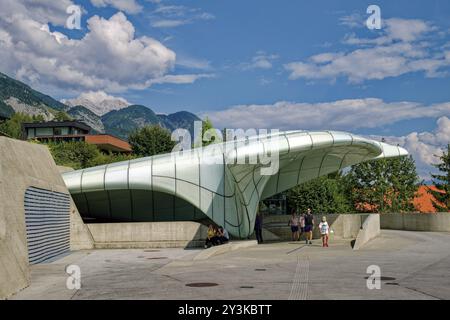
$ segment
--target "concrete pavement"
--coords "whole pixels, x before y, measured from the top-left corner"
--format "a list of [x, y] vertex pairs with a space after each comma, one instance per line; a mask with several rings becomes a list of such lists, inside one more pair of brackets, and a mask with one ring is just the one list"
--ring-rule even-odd
[[[329, 248], [322, 248], [318, 239], [310, 247], [301, 242], [270, 243], [236, 250], [199, 261], [194, 259], [201, 251], [197, 249], [155, 249], [99, 250], [79, 251], [50, 263], [31, 266], [32, 285], [13, 297], [17, 299], [294, 299], [450, 299], [450, 233], [439, 233], [383, 230], [381, 236], [371, 241], [361, 250], [353, 251], [348, 240], [331, 241]], [[67, 275], [64, 271], [68, 264], [80, 265], [82, 287], [78, 290], [67, 290], [66, 285]], [[372, 264], [381, 268], [381, 276], [390, 278], [382, 281], [380, 290], [369, 290], [366, 285], [367, 269]], [[204, 287], [196, 287], [197, 283], [209, 285]]]

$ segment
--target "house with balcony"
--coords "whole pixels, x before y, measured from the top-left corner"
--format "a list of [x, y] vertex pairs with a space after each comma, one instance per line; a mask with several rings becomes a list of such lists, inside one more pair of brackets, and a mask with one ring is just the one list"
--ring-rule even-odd
[[84, 123], [79, 121], [52, 121], [48, 122], [23, 123], [24, 136], [28, 140], [34, 139], [43, 142], [60, 142], [81, 141], [95, 145], [101, 150], [105, 152], [124, 153], [131, 153], [131, 147], [128, 142], [108, 134], [93, 134], [93, 129]]

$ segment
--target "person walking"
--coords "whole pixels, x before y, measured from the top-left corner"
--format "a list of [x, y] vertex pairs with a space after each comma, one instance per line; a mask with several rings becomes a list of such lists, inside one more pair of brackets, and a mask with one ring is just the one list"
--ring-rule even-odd
[[303, 214], [300, 214], [299, 219], [299, 241], [301, 240], [301, 236], [305, 233], [305, 214], [301, 213]]
[[292, 237], [292, 241], [298, 241], [299, 239], [299, 220], [297, 215], [295, 211], [295, 209], [293, 209], [292, 212], [292, 214], [288, 223], [288, 227], [289, 225], [291, 227]]
[[329, 232], [329, 228], [330, 229], [325, 216], [324, 217], [323, 215], [322, 220], [319, 225], [319, 228], [321, 235], [323, 247], [328, 247]]
[[255, 231], [256, 238], [259, 244], [263, 243], [262, 230], [263, 220], [262, 216], [260, 212], [258, 212], [256, 216], [254, 231]]
[[305, 216], [305, 228], [306, 240], [306, 244], [312, 244], [312, 239], [314, 224], [314, 218], [311, 212], [311, 210], [309, 207]]

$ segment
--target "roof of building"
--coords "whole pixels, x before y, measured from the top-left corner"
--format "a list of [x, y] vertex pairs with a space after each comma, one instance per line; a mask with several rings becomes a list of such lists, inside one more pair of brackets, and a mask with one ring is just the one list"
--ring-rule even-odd
[[39, 122], [27, 123], [23, 123], [23, 127], [26, 128], [39, 128], [58, 127], [75, 127], [83, 130], [90, 131], [92, 130], [92, 128], [86, 124], [80, 121], [49, 121], [47, 122]]
[[[343, 132], [319, 131], [320, 132], [290, 131], [273, 133], [235, 140], [205, 147], [130, 160], [64, 173], [63, 178], [82, 216], [92, 218], [126, 221], [150, 221], [195, 220], [200, 218], [208, 218], [227, 229], [231, 235], [242, 238], [252, 235], [254, 223], [260, 200], [290, 189], [299, 184], [366, 160], [403, 156], [408, 154], [405, 149]], [[263, 153], [265, 158], [268, 149], [271, 154], [270, 167], [265, 167], [267, 162], [252, 161]]]
[[84, 140], [88, 143], [93, 144], [98, 146], [105, 150], [108, 150], [118, 152], [131, 152], [132, 150], [130, 145], [128, 142], [111, 135], [107, 134], [99, 134], [97, 135], [86, 135]]

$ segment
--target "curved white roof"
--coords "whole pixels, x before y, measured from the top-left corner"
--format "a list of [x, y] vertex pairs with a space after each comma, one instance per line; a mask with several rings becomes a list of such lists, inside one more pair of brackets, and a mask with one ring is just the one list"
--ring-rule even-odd
[[196, 219], [202, 216], [201, 212], [236, 236], [246, 237], [252, 233], [259, 201], [310, 180], [361, 162], [376, 159], [408, 155], [406, 149], [343, 132], [325, 131], [310, 132], [304, 131], [290, 131], [260, 136], [250, 137], [247, 142], [243, 140], [233, 141], [178, 153], [167, 154], [121, 162], [65, 173], [63, 177], [81, 213], [88, 216], [129, 221], [157, 221], [163, 219]]

